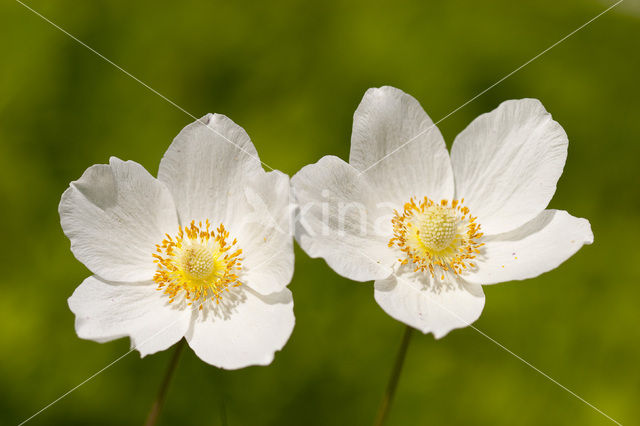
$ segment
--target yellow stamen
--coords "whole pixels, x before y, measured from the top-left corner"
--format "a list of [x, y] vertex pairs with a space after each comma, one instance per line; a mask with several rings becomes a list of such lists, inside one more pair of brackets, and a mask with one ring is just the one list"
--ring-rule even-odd
[[479, 248], [484, 245], [478, 242], [482, 235], [479, 224], [475, 222], [476, 218], [471, 216], [468, 208], [462, 205], [464, 200], [441, 200], [439, 204], [426, 197], [419, 203], [412, 198], [405, 206], [401, 215], [397, 210], [392, 220], [394, 235], [389, 242], [389, 247], [396, 246], [406, 254], [406, 259], [398, 259], [403, 265], [411, 261], [415, 267], [415, 271], [428, 271], [433, 278], [438, 270], [442, 272], [440, 279], [444, 279], [444, 272], [449, 271], [458, 274], [468, 267], [476, 266], [471, 262], [479, 252]]
[[229, 287], [236, 287], [241, 285], [238, 275], [241, 269], [241, 249], [231, 250], [238, 243], [235, 239], [228, 245], [229, 233], [222, 224], [216, 230], [210, 230], [210, 223], [207, 219], [204, 228], [201, 222], [197, 226], [193, 220], [190, 225], [180, 229], [175, 237], [167, 236], [156, 248], [156, 252], [153, 256], [158, 267], [157, 271], [153, 279], [158, 285], [157, 289], [168, 295], [170, 304], [179, 295], [183, 295], [190, 306], [195, 302], [199, 302], [201, 310], [203, 302], [209, 299], [218, 303], [223, 293], [229, 291]]

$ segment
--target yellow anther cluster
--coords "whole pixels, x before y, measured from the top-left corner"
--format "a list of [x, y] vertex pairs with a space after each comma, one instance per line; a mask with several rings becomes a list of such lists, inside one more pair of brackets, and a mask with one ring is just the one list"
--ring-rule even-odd
[[396, 211], [392, 220], [394, 235], [389, 242], [389, 247], [398, 247], [406, 254], [405, 258], [399, 259], [402, 264], [412, 263], [415, 267], [415, 272], [428, 270], [432, 277], [437, 273], [442, 273], [441, 279], [444, 279], [444, 272], [449, 271], [458, 274], [469, 267], [476, 266], [472, 262], [483, 244], [478, 242], [483, 235], [480, 231], [480, 225], [476, 222], [476, 218], [471, 216], [468, 208], [463, 205], [464, 199], [450, 201], [446, 200], [436, 203], [425, 196], [421, 202], [417, 202], [413, 198], [405, 204], [402, 214]]
[[170, 297], [169, 301], [173, 302], [177, 296], [182, 295], [188, 301], [188, 305], [198, 301], [202, 310], [202, 303], [208, 299], [212, 300], [218, 303], [223, 293], [231, 287], [241, 286], [238, 275], [241, 269], [241, 258], [242, 250], [234, 247], [237, 243], [235, 239], [229, 244], [229, 233], [222, 224], [216, 230], [211, 230], [211, 223], [207, 220], [204, 225], [200, 222], [196, 225], [194, 221], [188, 226], [179, 229], [178, 234], [174, 237], [167, 234], [165, 239], [156, 246], [156, 251], [153, 255], [158, 268], [153, 280], [158, 284], [158, 288]]

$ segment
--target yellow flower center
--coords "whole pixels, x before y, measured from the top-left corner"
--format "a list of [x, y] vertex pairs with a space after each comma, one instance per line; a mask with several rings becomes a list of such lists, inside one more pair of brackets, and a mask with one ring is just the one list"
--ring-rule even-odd
[[194, 302], [199, 301], [202, 310], [202, 303], [208, 299], [212, 300], [218, 303], [223, 293], [231, 287], [236, 287], [242, 285], [238, 280], [238, 274], [241, 269], [241, 256], [242, 250], [234, 247], [237, 243], [235, 239], [229, 244], [229, 233], [222, 224], [215, 230], [211, 230], [208, 219], [203, 227], [201, 222], [197, 226], [193, 220], [189, 226], [180, 229], [175, 237], [167, 236], [160, 244], [156, 245], [156, 252], [153, 256], [158, 267], [153, 279], [158, 285], [158, 289], [168, 295], [170, 304], [180, 295], [184, 296], [190, 306]]
[[465, 269], [476, 265], [470, 261], [475, 258], [483, 244], [478, 242], [482, 235], [479, 224], [475, 222], [476, 218], [470, 215], [470, 210], [462, 205], [464, 199], [450, 201], [442, 200], [439, 204], [425, 197], [419, 204], [412, 198], [405, 206], [402, 214], [396, 211], [392, 220], [394, 235], [389, 242], [389, 247], [397, 247], [404, 252], [406, 256], [399, 260], [403, 265], [411, 262], [415, 267], [415, 271], [428, 271], [433, 278], [439, 271], [443, 280], [445, 271], [451, 271], [457, 275]]
[[435, 251], [439, 251], [449, 247], [457, 235], [458, 219], [452, 210], [438, 205], [434, 205], [426, 208], [417, 229], [418, 233], [418, 237], [420, 241], [425, 247]]
[[181, 262], [182, 268], [187, 276], [193, 280], [205, 280], [211, 277], [216, 277], [217, 269], [221, 269], [219, 263], [214, 252], [208, 247], [196, 243], [187, 248], [183, 252]]

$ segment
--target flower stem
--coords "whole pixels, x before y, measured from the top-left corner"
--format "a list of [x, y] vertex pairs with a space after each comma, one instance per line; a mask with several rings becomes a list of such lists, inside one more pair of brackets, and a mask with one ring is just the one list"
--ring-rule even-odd
[[167, 369], [156, 398], [148, 415], [145, 426], [155, 426], [157, 421], [167, 393], [173, 374], [176, 368], [181, 354], [186, 342], [184, 338], [177, 343]]
[[403, 367], [412, 332], [412, 328], [410, 326], [406, 326], [400, 347], [397, 354], [392, 372], [381, 404], [375, 421], [375, 426], [382, 426], [387, 419], [397, 386]]
[[220, 399], [220, 418], [221, 426], [226, 426], [228, 425], [227, 418], [225, 396], [223, 395]]

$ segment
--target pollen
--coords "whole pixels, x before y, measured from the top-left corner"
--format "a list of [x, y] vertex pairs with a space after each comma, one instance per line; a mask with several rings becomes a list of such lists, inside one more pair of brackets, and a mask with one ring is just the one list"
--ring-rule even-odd
[[394, 235], [389, 242], [389, 247], [397, 247], [404, 253], [404, 257], [398, 260], [403, 265], [411, 263], [416, 272], [421, 271], [428, 271], [432, 277], [438, 276], [444, 281], [445, 271], [460, 275], [465, 269], [476, 266], [473, 261], [484, 244], [479, 242], [483, 234], [480, 231], [480, 226], [467, 207], [462, 205], [464, 200], [442, 200], [437, 203], [425, 196], [421, 202], [413, 198], [405, 204], [402, 214], [395, 210], [392, 220]]
[[237, 248], [237, 240], [230, 241], [229, 233], [221, 223], [217, 229], [212, 229], [208, 220], [203, 224], [192, 221], [190, 225], [179, 229], [177, 235], [171, 236], [167, 234], [160, 244], [156, 244], [156, 251], [153, 255], [157, 270], [153, 279], [158, 285], [157, 289], [167, 295], [171, 304], [178, 297], [184, 297], [188, 305], [199, 304], [199, 309], [203, 309], [203, 303], [209, 300], [218, 303], [225, 292], [232, 287], [237, 287], [241, 285], [238, 275], [242, 268], [241, 249]]

